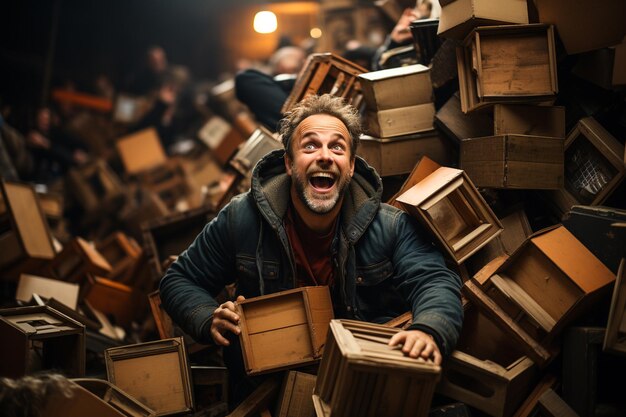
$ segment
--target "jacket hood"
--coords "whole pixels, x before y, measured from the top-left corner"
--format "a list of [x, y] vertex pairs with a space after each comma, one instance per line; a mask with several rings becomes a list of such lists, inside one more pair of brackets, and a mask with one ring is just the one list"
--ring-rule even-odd
[[[376, 214], [380, 205], [382, 193], [382, 182], [375, 170], [360, 157], [356, 156], [354, 174], [344, 197], [341, 213], [341, 224], [348, 240], [355, 242], [363, 233]], [[255, 167], [252, 174], [251, 193], [260, 211], [274, 229], [280, 225], [289, 205], [291, 179], [286, 172], [284, 164], [284, 149], [272, 151], [262, 158]]]

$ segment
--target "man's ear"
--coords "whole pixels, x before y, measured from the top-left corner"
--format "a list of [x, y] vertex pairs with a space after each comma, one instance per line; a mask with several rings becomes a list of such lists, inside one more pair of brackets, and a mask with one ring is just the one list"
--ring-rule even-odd
[[357, 158], [352, 158], [350, 162], [350, 177], [352, 177], [354, 173], [355, 165], [355, 159]]
[[287, 153], [285, 151], [284, 158], [284, 160], [286, 172], [290, 177], [292, 174], [292, 163], [291, 159]]

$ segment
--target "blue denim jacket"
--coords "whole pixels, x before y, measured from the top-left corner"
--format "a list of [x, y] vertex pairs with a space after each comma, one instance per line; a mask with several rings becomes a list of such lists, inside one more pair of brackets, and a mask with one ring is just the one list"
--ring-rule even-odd
[[[427, 332], [435, 338], [443, 355], [449, 355], [454, 348], [461, 328], [463, 315], [460, 297], [461, 282], [458, 276], [446, 267], [442, 255], [433, 245], [428, 235], [415, 220], [402, 211], [381, 202], [382, 184], [378, 175], [365, 161], [357, 156], [354, 175], [343, 201], [338, 230], [332, 245], [332, 261], [335, 268], [336, 288], [332, 291], [335, 305], [340, 307], [335, 316], [382, 323], [411, 309], [413, 316], [412, 328]], [[237, 282], [237, 293], [247, 298], [293, 288], [296, 284], [294, 259], [282, 221], [289, 203], [290, 178], [285, 172], [282, 149], [266, 155], [254, 168], [251, 190], [233, 198], [203, 230], [187, 250], [183, 252], [167, 271], [159, 285], [163, 306], [177, 324], [199, 342], [211, 342], [209, 330], [213, 311], [219, 306], [214, 297], [228, 284]]]

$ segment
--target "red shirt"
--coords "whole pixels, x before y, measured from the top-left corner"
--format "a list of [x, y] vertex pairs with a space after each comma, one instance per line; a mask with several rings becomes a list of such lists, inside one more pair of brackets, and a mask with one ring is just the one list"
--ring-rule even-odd
[[327, 234], [321, 235], [307, 227], [294, 208], [290, 205], [285, 220], [285, 227], [289, 241], [295, 257], [297, 280], [299, 286], [324, 285], [332, 286], [334, 282], [334, 273], [332, 265], [331, 247], [337, 224], [337, 219]]

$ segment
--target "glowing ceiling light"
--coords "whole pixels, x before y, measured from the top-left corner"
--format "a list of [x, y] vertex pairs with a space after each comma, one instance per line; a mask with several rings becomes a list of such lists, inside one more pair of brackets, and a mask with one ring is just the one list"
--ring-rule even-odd
[[256, 14], [254, 20], [253, 26], [255, 31], [258, 33], [271, 33], [277, 30], [277, 20], [276, 16], [273, 12], [269, 11], [261, 11]]
[[320, 28], [316, 27], [315, 27], [310, 30], [310, 35], [311, 37], [316, 39], [321, 37], [322, 36], [322, 32]]

